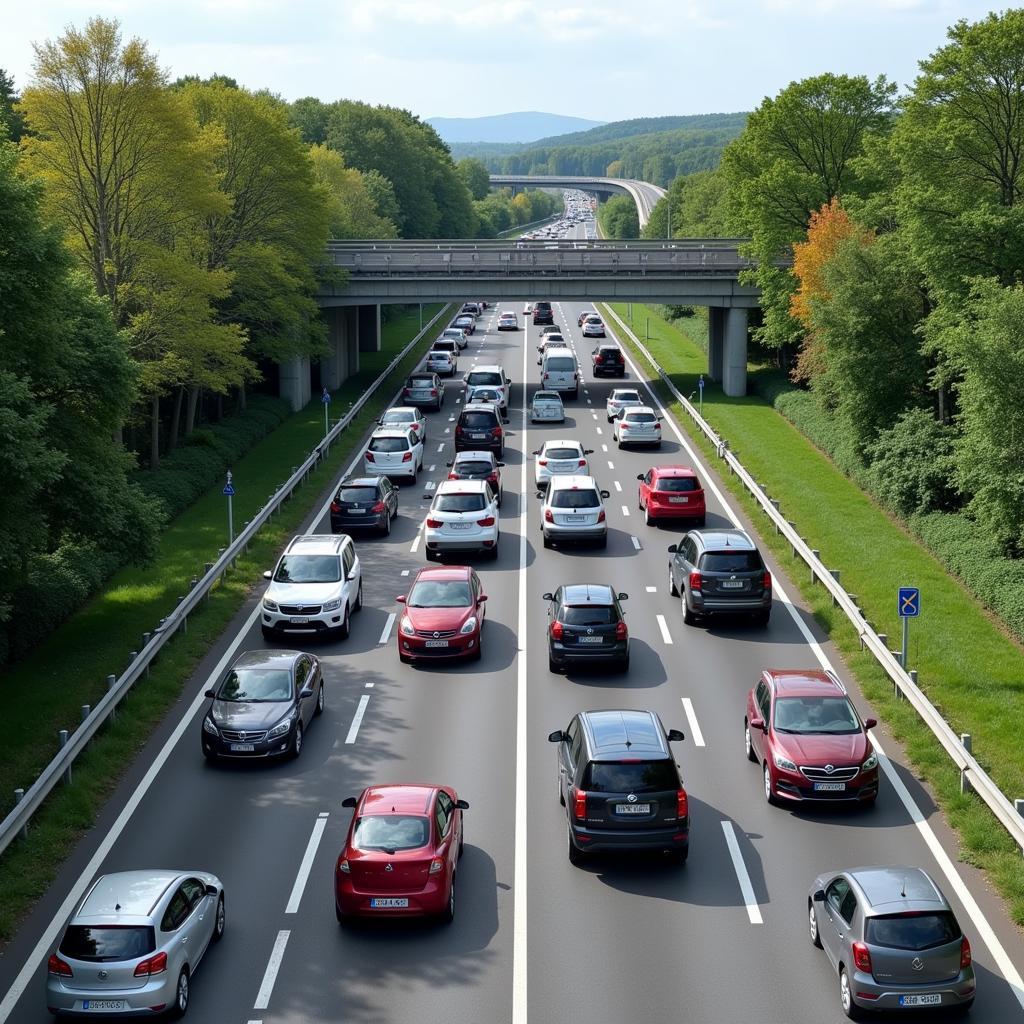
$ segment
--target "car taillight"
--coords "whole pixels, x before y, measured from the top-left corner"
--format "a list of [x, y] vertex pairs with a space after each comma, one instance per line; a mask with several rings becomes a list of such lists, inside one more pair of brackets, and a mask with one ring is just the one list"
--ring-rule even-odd
[[426, 525], [428, 528], [435, 529], [439, 528], [443, 525], [443, 521], [433, 518], [426, 518]]
[[73, 972], [69, 964], [64, 961], [55, 953], [50, 956], [48, 962], [48, 974], [64, 977], [73, 977]]
[[443, 859], [439, 857], [435, 857], [431, 861], [429, 869], [429, 874], [432, 875], [440, 873], [443, 869]]
[[615, 632], [615, 638], [617, 641], [626, 640], [628, 637], [628, 631], [625, 622], [620, 620], [616, 625]]
[[700, 571], [694, 571], [689, 574], [689, 585], [692, 590], [701, 590], [702, 586], [702, 577]]
[[549, 463], [547, 459], [539, 459], [537, 463], [541, 466], [545, 466]]
[[658, 431], [662, 430], [661, 429], [661, 424], [659, 423], [655, 423], [654, 429]]
[[577, 464], [581, 467], [583, 467], [587, 465], [587, 460], [585, 459], [580, 459]]
[[372, 506], [371, 511], [375, 513], [379, 513], [385, 511], [386, 506], [383, 501], [378, 501]]
[[594, 359], [595, 364], [599, 364], [603, 362], [603, 357], [599, 355], [597, 357], [596, 355], [595, 360]]
[[577, 819], [583, 820], [586, 816], [586, 804], [587, 800], [586, 793], [578, 789], [574, 789], [574, 814]]
[[677, 791], [677, 819], [684, 819], [688, 817], [688, 799], [686, 791], [682, 788]]
[[411, 389], [407, 387], [403, 389], [403, 397], [410, 395], [411, 391]]
[[461, 479], [456, 472], [450, 472], [447, 477], [448, 480], [456, 480]]
[[551, 630], [551, 638], [558, 640], [562, 640], [564, 636], [564, 626], [560, 621], [556, 620], [552, 623]]
[[491, 484], [497, 485], [498, 479], [497, 472], [491, 474], [486, 478], [488, 482], [493, 483]]
[[766, 571], [765, 570], [763, 578], [763, 585], [764, 589], [768, 590], [772, 588], [772, 577], [770, 572]]
[[861, 972], [870, 974], [872, 971], [871, 956], [867, 946], [861, 942], [854, 942], [852, 946], [853, 959], [856, 967]]
[[455, 431], [456, 436], [460, 435], [464, 433], [464, 428], [458, 425], [457, 424]]
[[365, 457], [366, 461], [370, 463], [374, 463], [375, 461], [374, 455], [371, 451], [367, 451]]
[[136, 967], [134, 973], [135, 977], [144, 977], [163, 973], [167, 967], [167, 956], [166, 952], [161, 952], [140, 962]]
[[496, 438], [500, 438], [503, 434], [503, 430], [501, 426], [495, 426], [492, 431], [492, 436]]
[[972, 953], [970, 944], [967, 937], [963, 935], [961, 943], [961, 951], [960, 966], [962, 970], [972, 965]]
[[553, 514], [551, 509], [545, 509], [544, 516], [546, 522], [554, 522]]
[[338, 862], [338, 873], [350, 874], [350, 868], [348, 860], [345, 857]]
[[436, 388], [432, 388], [430, 392], [431, 397], [437, 397], [438, 393], [437, 389]]
[[597, 522], [603, 522], [607, 519], [603, 508], [598, 512]]
[[420, 425], [417, 421], [412, 424], [412, 429], [416, 430], [417, 431], [422, 428], [421, 427], [421, 423]]
[[330, 507], [330, 511], [337, 514], [342, 511], [341, 505], [336, 501], [332, 501]]
[[412, 456], [411, 452], [406, 451], [403, 455], [402, 462], [408, 462], [412, 460]]
[[493, 526], [495, 522], [495, 517], [489, 516], [477, 521], [477, 525], [485, 527]]
[[542, 374], [542, 379], [545, 380], [549, 379], [550, 374], [546, 372]]

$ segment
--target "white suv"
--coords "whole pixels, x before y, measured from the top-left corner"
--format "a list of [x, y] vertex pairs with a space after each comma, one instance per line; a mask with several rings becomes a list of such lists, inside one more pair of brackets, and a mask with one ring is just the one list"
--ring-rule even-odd
[[485, 386], [491, 388], [500, 389], [501, 397], [499, 404], [502, 415], [507, 415], [511, 379], [506, 377], [502, 366], [498, 364], [493, 365], [478, 365], [464, 375], [463, 380], [467, 386], [468, 392], [475, 387]]
[[594, 541], [602, 548], [607, 546], [607, 523], [603, 500], [610, 496], [608, 491], [599, 489], [595, 480], [591, 476], [567, 475], [551, 477], [546, 494], [538, 491], [538, 497], [542, 498], [540, 527], [542, 532], [544, 548], [550, 548], [554, 542]]
[[531, 453], [536, 457], [534, 476], [536, 488], [541, 489], [546, 487], [552, 477], [558, 475], [575, 475], [579, 476], [590, 475], [590, 469], [587, 456], [593, 453], [593, 449], [586, 449], [576, 440], [548, 440], [543, 444], [542, 448]]
[[425, 521], [424, 534], [427, 560], [431, 560], [448, 551], [483, 551], [497, 559], [500, 533], [499, 526], [498, 500], [487, 479], [444, 480], [438, 487]]
[[350, 633], [350, 614], [362, 608], [362, 588], [361, 565], [351, 537], [347, 535], [312, 534], [294, 536], [274, 570], [263, 572], [270, 584], [262, 598], [261, 625], [264, 638], [273, 640], [283, 633], [324, 634], [334, 633], [344, 640]]
[[381, 475], [390, 477], [408, 477], [415, 480], [423, 463], [423, 440], [412, 429], [381, 427], [373, 432], [364, 455], [364, 474], [369, 475]]

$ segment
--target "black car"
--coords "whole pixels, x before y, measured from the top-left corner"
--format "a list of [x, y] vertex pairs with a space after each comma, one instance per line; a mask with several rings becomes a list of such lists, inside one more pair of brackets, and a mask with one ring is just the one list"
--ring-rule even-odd
[[595, 377], [606, 376], [616, 376], [621, 378], [625, 377], [625, 361], [623, 351], [616, 345], [600, 345], [592, 351], [592, 369]]
[[509, 422], [502, 417], [498, 408], [492, 405], [474, 404], [463, 408], [456, 423], [454, 440], [456, 453], [463, 450], [489, 450], [499, 457], [503, 454], [504, 440], [503, 423]]
[[497, 460], [490, 450], [464, 450], [456, 453], [455, 460], [446, 464], [449, 469], [448, 480], [482, 479], [488, 481], [497, 497], [497, 502], [500, 508], [503, 495], [503, 487], [501, 477], [501, 470], [505, 464]]
[[625, 672], [629, 666], [629, 637], [620, 602], [626, 600], [628, 595], [615, 592], [610, 586], [593, 584], [576, 584], [559, 587], [554, 593], [545, 593], [542, 598], [547, 602], [549, 669], [557, 673], [574, 664], [606, 664]]
[[534, 304], [532, 313], [534, 325], [549, 324], [553, 324], [553, 312], [551, 303], [548, 301], [539, 301]]
[[204, 692], [213, 701], [202, 720], [201, 741], [203, 755], [211, 762], [220, 758], [267, 758], [277, 756], [297, 757], [301, 753], [304, 732], [313, 718], [321, 714], [325, 704], [322, 675], [319, 662], [313, 655], [291, 650], [260, 650], [247, 652], [237, 659], [218, 687]]
[[590, 851], [639, 850], [665, 851], [682, 863], [687, 859], [689, 840], [688, 798], [668, 743], [685, 739], [682, 732], [673, 729], [666, 732], [656, 713], [643, 710], [585, 711], [574, 716], [566, 730], [553, 731], [547, 738], [558, 745], [557, 764], [559, 801], [566, 809], [568, 824], [568, 859], [578, 865]]
[[752, 613], [760, 624], [768, 624], [772, 603], [772, 578], [751, 538], [742, 530], [709, 530], [690, 530], [678, 544], [669, 545], [669, 589], [673, 596], [681, 596], [684, 623], [691, 625], [700, 617], [726, 613]]
[[398, 490], [386, 476], [350, 478], [342, 482], [330, 506], [330, 521], [332, 533], [348, 532], [353, 528], [374, 528], [386, 535], [390, 534], [392, 519], [398, 515]]

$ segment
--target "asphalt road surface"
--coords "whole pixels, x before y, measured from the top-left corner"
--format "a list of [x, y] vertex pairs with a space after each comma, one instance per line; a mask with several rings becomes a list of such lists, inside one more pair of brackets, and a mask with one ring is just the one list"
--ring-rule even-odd
[[[886, 755], [880, 799], [873, 811], [786, 810], [766, 805], [758, 769], [743, 756], [744, 696], [762, 668], [833, 665], [849, 685], [862, 715], [871, 713], [834, 651], [796, 600], [794, 588], [773, 564], [777, 603], [768, 628], [737, 622], [687, 628], [667, 587], [667, 549], [682, 527], [646, 527], [637, 507], [637, 476], [654, 462], [702, 465], [665, 420], [662, 451], [618, 451], [604, 413], [605, 396], [620, 381], [593, 381], [587, 343], [575, 326], [581, 305], [556, 304], [556, 317], [579, 354], [585, 384], [564, 425], [529, 425], [522, 404], [538, 385], [537, 328], [497, 334], [495, 308], [488, 309], [458, 366], [500, 362], [513, 380], [498, 561], [477, 564], [489, 600], [481, 663], [421, 668], [399, 665], [393, 630], [409, 574], [425, 563], [419, 532], [432, 485], [444, 479], [462, 388], [451, 384], [443, 411], [428, 415], [427, 457], [419, 485], [402, 485], [400, 515], [389, 539], [357, 538], [366, 598], [348, 641], [310, 645], [324, 665], [328, 710], [309, 730], [298, 762], [209, 767], [200, 755], [201, 695], [237, 652], [263, 646], [256, 617], [260, 588], [184, 691], [184, 696], [113, 797], [97, 829], [83, 842], [0, 961], [0, 1023], [45, 1021], [45, 963], [78, 896], [97, 872], [144, 867], [196, 867], [217, 873], [227, 885], [227, 932], [196, 972], [189, 1018], [219, 1024], [452, 1022], [456, 1024], [665, 1021], [819, 1024], [842, 1020], [836, 975], [806, 934], [806, 889], [816, 873], [831, 867], [884, 863], [921, 865], [932, 873], [951, 900], [973, 947], [979, 988], [971, 1020], [993, 1024], [1024, 1020], [1018, 968], [1024, 961], [1022, 940], [976, 872], [956, 863], [955, 842], [883, 727], [877, 738]], [[567, 862], [565, 813], [556, 800], [555, 751], [545, 738], [580, 709], [650, 707], [687, 737], [674, 747], [691, 800], [691, 854], [684, 868], [649, 857], [598, 857], [580, 869]], [[383, 923], [342, 931], [334, 920], [332, 873], [350, 816], [340, 802], [369, 783], [421, 781], [451, 784], [470, 802], [453, 925]], [[633, 658], [629, 675], [548, 672], [543, 594], [565, 582], [607, 582], [625, 592]], [[547, 438], [564, 436], [593, 448], [594, 475], [610, 493], [608, 549], [542, 549], [530, 451]], [[713, 473], [701, 469], [708, 488], [708, 526], [745, 522], [720, 496]], [[310, 529], [325, 530], [324, 503]], [[624, 383], [639, 383], [632, 364]]]

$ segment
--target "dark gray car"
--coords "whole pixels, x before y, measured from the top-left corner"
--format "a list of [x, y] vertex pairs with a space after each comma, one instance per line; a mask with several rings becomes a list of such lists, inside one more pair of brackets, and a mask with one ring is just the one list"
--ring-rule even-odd
[[304, 733], [313, 717], [322, 713], [325, 703], [322, 675], [318, 660], [310, 654], [288, 650], [258, 650], [247, 652], [239, 657], [216, 689], [207, 690], [205, 696], [213, 700], [203, 719], [201, 730], [203, 755], [210, 761], [220, 758], [264, 758], [276, 756], [297, 757], [301, 752]]
[[936, 1007], [969, 1009], [974, 1002], [975, 982], [970, 943], [963, 933], [947, 900], [926, 871], [911, 866], [876, 866], [830, 872], [817, 876], [808, 893], [807, 906], [810, 939], [815, 946], [823, 948], [838, 972], [841, 1008], [849, 1019], [862, 1019], [864, 1010], [897, 1010]]
[[690, 530], [678, 544], [669, 545], [669, 588], [672, 596], [680, 596], [684, 623], [691, 626], [698, 618], [717, 614], [752, 613], [761, 624], [768, 624], [772, 604], [772, 579], [753, 540], [742, 529], [712, 530]]

